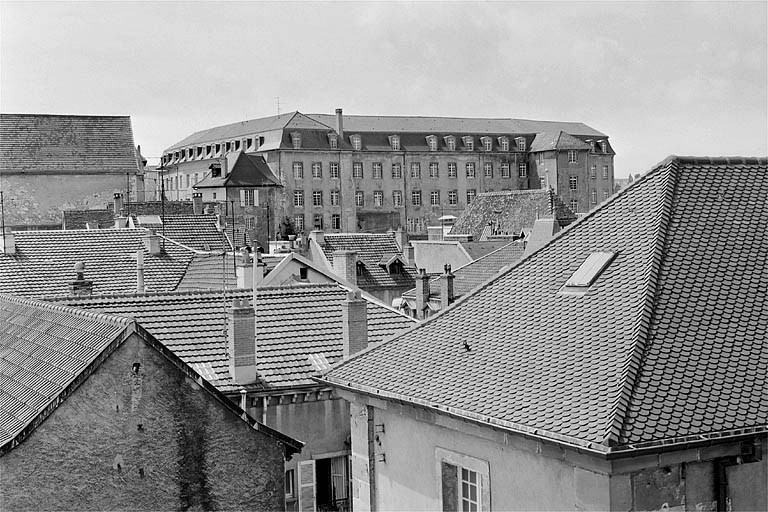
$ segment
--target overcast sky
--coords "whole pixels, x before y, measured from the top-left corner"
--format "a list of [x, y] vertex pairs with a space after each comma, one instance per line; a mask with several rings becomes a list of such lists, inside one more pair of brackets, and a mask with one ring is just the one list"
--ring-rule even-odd
[[0, 4], [0, 110], [5, 113], [52, 113], [132, 116], [135, 141], [147, 157], [160, 157], [162, 150], [197, 130], [246, 119], [273, 115], [280, 112], [331, 113], [340, 106], [346, 114], [504, 117], [583, 122], [609, 135], [616, 152], [616, 177], [643, 171], [670, 155], [768, 155], [768, 2], [699, 2], [673, 3], [627, 2], [350, 3], [182, 2], [15, 3], [2, 0]]

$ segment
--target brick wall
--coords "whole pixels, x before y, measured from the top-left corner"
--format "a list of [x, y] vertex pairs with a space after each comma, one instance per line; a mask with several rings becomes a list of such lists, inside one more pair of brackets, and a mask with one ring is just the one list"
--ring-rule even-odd
[[[245, 509], [274, 510], [283, 508], [283, 448], [278, 441], [252, 429], [142, 340], [134, 334], [25, 441], [0, 459], [0, 504], [7, 510], [98, 510]], [[142, 363], [137, 375], [131, 371], [134, 362]]]

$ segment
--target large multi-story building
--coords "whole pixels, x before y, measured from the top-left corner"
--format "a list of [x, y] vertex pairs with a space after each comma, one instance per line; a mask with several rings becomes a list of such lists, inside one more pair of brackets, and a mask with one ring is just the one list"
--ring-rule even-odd
[[167, 149], [163, 156], [166, 193], [175, 199], [189, 198], [217, 161], [231, 152], [257, 153], [261, 155], [284, 186], [275, 205], [274, 223], [287, 216], [294, 220], [297, 231], [323, 230], [349, 232], [363, 231], [380, 232], [403, 225], [411, 233], [422, 233], [442, 215], [457, 215], [481, 192], [550, 187], [562, 197], [574, 211], [587, 211], [609, 196], [614, 189], [613, 151], [606, 135], [584, 124], [501, 118], [497, 119], [387, 116], [350, 116], [337, 109], [336, 114], [304, 114], [296, 112], [217, 127], [195, 133]]

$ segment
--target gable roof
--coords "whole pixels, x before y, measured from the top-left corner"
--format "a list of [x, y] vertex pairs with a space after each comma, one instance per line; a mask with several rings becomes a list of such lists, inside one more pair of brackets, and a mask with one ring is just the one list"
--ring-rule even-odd
[[240, 416], [252, 426], [283, 443], [287, 454], [301, 450], [301, 443], [255, 421], [214, 388], [206, 383], [178, 358], [167, 352], [157, 340], [128, 318], [120, 317], [4, 295], [0, 295], [0, 454], [11, 449], [29, 435], [83, 381], [89, 377], [98, 366], [132, 334], [137, 334], [172, 361], [178, 368], [197, 380], [204, 388], [235, 414]]
[[[757, 291], [768, 289], [768, 238], [753, 236], [768, 223], [764, 199], [768, 193], [768, 159], [670, 157], [629, 187], [589, 213], [536, 252], [425, 323], [332, 369], [324, 380], [338, 386], [409, 402], [474, 421], [603, 452], [636, 449], [696, 436], [696, 440], [733, 435], [741, 431], [768, 431], [768, 403], [764, 398], [768, 373], [768, 352], [764, 333], [768, 331], [768, 296]], [[560, 293], [561, 288], [592, 252], [611, 251], [617, 255], [592, 285], [580, 294]]]
[[199, 182], [195, 184], [193, 188], [246, 187], [278, 187], [282, 185], [272, 172], [265, 160], [259, 155], [248, 155], [244, 151], [228, 153], [226, 157], [228, 172], [224, 177], [213, 177], [210, 172]]
[[73, 269], [76, 262], [83, 262], [85, 266], [84, 279], [93, 281], [93, 294], [123, 292], [136, 289], [137, 277], [136, 250], [144, 251], [144, 281], [147, 291], [170, 291], [176, 287], [196, 253], [169, 240], [164, 243], [165, 251], [158, 255], [150, 255], [142, 241], [148, 232], [143, 229], [100, 229], [96, 230], [70, 230], [24, 231], [14, 232], [16, 251], [14, 255], [0, 254], [0, 293], [9, 293], [30, 297], [53, 297], [70, 295], [70, 286], [76, 275]]
[[[257, 292], [256, 312], [257, 364], [260, 381], [248, 389], [275, 389], [317, 385], [312, 378], [317, 372], [307, 358], [308, 354], [323, 354], [330, 363], [340, 360], [342, 352], [342, 302], [347, 298], [347, 289], [334, 283], [259, 288]], [[211, 291], [180, 292], [161, 294], [125, 295], [66, 299], [67, 304], [85, 309], [132, 316], [179, 357], [194, 368], [210, 368], [210, 374], [201, 373], [222, 392], [234, 392], [242, 388], [233, 382], [229, 373], [225, 327], [226, 308], [235, 299], [252, 298], [252, 290], [234, 290], [226, 292]], [[377, 343], [414, 324], [414, 320], [365, 297], [368, 302], [368, 327], [369, 343]]]
[[198, 254], [191, 260], [178, 284], [174, 289], [178, 291], [233, 289], [237, 287], [237, 277], [231, 252], [216, 254]]
[[[149, 228], [166, 238], [174, 241], [183, 246], [194, 250], [205, 251], [230, 251], [234, 249], [225, 230], [219, 228], [216, 217], [211, 215], [167, 215], [163, 218], [150, 219], [143, 223], [140, 218], [134, 221], [137, 228]], [[157, 224], [157, 220], [162, 221]]]
[[521, 190], [481, 193], [464, 209], [455, 222], [450, 234], [471, 234], [475, 240], [481, 240], [484, 230], [490, 223], [494, 223], [498, 232], [510, 235], [516, 235], [523, 231], [530, 231], [536, 219], [554, 216], [563, 228], [574, 221], [577, 217], [565, 204], [559, 196], [551, 189], [532, 189], [530, 190]]
[[455, 268], [459, 268], [464, 266], [473, 260], [472, 256], [470, 255], [461, 242], [454, 240], [411, 240], [411, 245], [414, 250], [414, 258], [416, 267], [425, 269], [428, 274], [436, 274], [442, 272], [445, 265], [448, 264]]
[[92, 116], [25, 114], [0, 114], [0, 174], [136, 174], [139, 170], [137, 155], [129, 116]]
[[405, 267], [403, 273], [391, 274], [379, 264], [385, 254], [395, 254], [402, 257], [402, 252], [396, 242], [394, 233], [324, 233], [324, 243], [322, 250], [329, 263], [333, 265], [333, 252], [339, 250], [355, 251], [359, 261], [363, 262], [364, 266], [357, 278], [357, 285], [361, 288], [369, 287], [374, 288], [390, 287], [391, 288], [410, 287], [415, 285], [414, 279], [416, 271], [414, 267]]

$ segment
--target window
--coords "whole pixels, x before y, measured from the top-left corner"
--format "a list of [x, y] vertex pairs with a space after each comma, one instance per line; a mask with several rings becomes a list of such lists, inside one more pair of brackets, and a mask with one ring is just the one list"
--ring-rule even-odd
[[422, 231], [422, 227], [423, 223], [421, 218], [408, 218], [406, 221], [407, 231], [413, 233], [417, 233]]
[[313, 162], [311, 168], [312, 174], [312, 178], [315, 179], [321, 179], [322, 177], [322, 163], [318, 162]]
[[362, 145], [361, 140], [361, 136], [359, 135], [352, 135], [350, 138], [353, 150], [359, 151], [360, 150]]
[[509, 139], [506, 137], [500, 137], [499, 140], [499, 144], [502, 152], [503, 151], [509, 151]]
[[383, 206], [383, 192], [379, 190], [373, 192], [374, 204], [374, 206], [379, 207]]
[[525, 151], [526, 149], [526, 139], [522, 137], [519, 137], [514, 140], [516, 140], [517, 150], [520, 151]]
[[510, 178], [511, 176], [510, 167], [509, 163], [506, 163], [506, 162], [501, 164], [501, 177], [504, 178]]
[[438, 178], [439, 176], [439, 167], [438, 162], [430, 162], [429, 165], [429, 172], [430, 178]]
[[186, 176], [186, 188], [189, 188], [190, 186], [190, 176], [188, 173]]
[[313, 228], [316, 229], [322, 230], [323, 228], [323, 215], [321, 214], [314, 214], [313, 217]]
[[255, 229], [256, 221], [255, 222], [255, 217], [251, 216], [246, 216], [245, 219], [245, 228], [248, 229]]
[[416, 178], [416, 179], [420, 178], [420, 163], [418, 162], [412, 162], [410, 168], [410, 177], [412, 178]]
[[538, 164], [542, 165], [544, 161], [544, 153], [542, 152], [540, 152], [536, 154], [537, 162]]
[[466, 165], [466, 177], [469, 178], [474, 178], [476, 177], [475, 166], [474, 162], [467, 162]]
[[482, 137], [481, 139], [484, 151], [488, 152], [492, 151], [492, 139], [489, 137]]
[[298, 214], [294, 215], [294, 224], [297, 231], [300, 232], [304, 231], [305, 226], [304, 219], [304, 215], [302, 214]]
[[253, 206], [258, 205], [257, 192], [255, 189], [242, 189], [241, 192], [241, 206]]
[[475, 199], [476, 195], [476, 190], [474, 189], [468, 189], [467, 192], [467, 204], [469, 204]]
[[355, 194], [355, 206], [358, 207], [363, 207], [364, 205], [364, 195], [363, 191], [356, 191]]
[[363, 166], [362, 162], [353, 162], [353, 178], [360, 179], [364, 178], [363, 177]]
[[438, 147], [437, 138], [436, 136], [428, 136], [427, 139], [428, 146], [430, 151], [437, 151]]
[[570, 176], [569, 179], [569, 189], [574, 191], [579, 189], [578, 188], [578, 177], [576, 176]]
[[338, 147], [338, 135], [335, 133], [329, 133], [328, 135], [329, 145], [331, 149], [337, 149]]
[[294, 207], [303, 207], [304, 205], [304, 191], [300, 190], [295, 190], [294, 193]]
[[453, 179], [457, 178], [457, 164], [454, 162], [449, 162], [448, 165], [448, 177]]
[[435, 455], [437, 466], [437, 473], [440, 477], [440, 491], [441, 505], [440, 510], [455, 510], [465, 512], [477, 512], [488, 509], [490, 502], [489, 482], [490, 478], [490, 468], [488, 462], [480, 459], [454, 452], [441, 448], [435, 448]]
[[375, 162], [372, 164], [373, 178], [376, 179], [382, 179], [383, 175], [383, 170], [382, 172], [383, 167], [381, 162]]
[[600, 140], [601, 151], [604, 153], [608, 153], [607, 141], [602, 140], [601, 142]]
[[578, 161], [577, 156], [577, 151], [575, 150], [569, 150], [568, 153], [568, 162], [571, 163], [575, 163]]
[[439, 206], [440, 204], [440, 192], [438, 191], [431, 191], [430, 196], [430, 204], [433, 206]]
[[602, 174], [604, 179], [608, 179], [609, 177], [609, 169], [607, 165], [604, 165], [602, 168]]
[[330, 178], [334, 179], [338, 179], [339, 177], [339, 163], [335, 162], [333, 162], [329, 164], [329, 168]]
[[492, 178], [493, 176], [493, 168], [492, 163], [488, 162], [484, 163], [484, 176], [487, 178]]
[[214, 192], [212, 194], [212, 199], [215, 200], [216, 200], [217, 196], [217, 194], [218, 193]]
[[479, 490], [480, 490], [480, 482], [477, 472], [461, 467], [461, 473], [459, 491], [459, 500], [462, 511], [475, 512], [479, 510], [481, 501]]
[[400, 150], [400, 140], [399, 136], [395, 135], [391, 135], [393, 136], [390, 136], [390, 143], [392, 150]]
[[290, 469], [285, 472], [285, 495], [286, 499], [291, 499], [295, 497], [295, 469]]
[[519, 178], [527, 178], [527, 164], [525, 163], [520, 163], [518, 166], [519, 174]]
[[340, 214], [332, 214], [331, 219], [331, 228], [335, 230], [340, 230], [341, 228], [341, 224], [340, 220], [341, 218]]
[[193, 185], [197, 183], [198, 181], [198, 173], [196, 173], [195, 172], [194, 177]]
[[609, 195], [609, 193], [607, 190], [603, 192], [603, 200], [604, 200], [608, 199]]
[[397, 163], [393, 164], [392, 165], [392, 169], [391, 171], [392, 179], [402, 179], [402, 173], [401, 164]]
[[421, 191], [419, 190], [413, 190], [412, 193], [412, 204], [415, 206], [421, 206], [422, 203], [421, 198], [422, 200]]
[[290, 134], [292, 140], [293, 148], [296, 149], [300, 149], [301, 147], [301, 134], [297, 132], [294, 132]]
[[571, 200], [570, 201], [570, 208], [574, 213], [578, 213], [578, 201], [574, 199], [573, 199]]
[[396, 191], [393, 191], [393, 206], [396, 207], [401, 207], [402, 205], [402, 192], [398, 190], [394, 190]]
[[597, 191], [595, 190], [594, 189], [591, 193], [591, 202], [592, 204], [596, 204], [597, 202]]
[[458, 204], [458, 191], [456, 190], [450, 190], [448, 193], [448, 201], [449, 205], [454, 206]]
[[466, 136], [462, 138], [463, 144], [464, 142], [465, 149], [470, 151], [474, 150], [474, 140], [471, 136]]
[[293, 165], [293, 171], [294, 179], [303, 179], [304, 175], [303, 170], [303, 163], [301, 162], [294, 162]]
[[541, 189], [545, 189], [546, 187], [546, 178], [544, 177], [540, 177], [540, 187]]
[[583, 291], [594, 283], [601, 274], [610, 264], [614, 259], [617, 253], [613, 252], [594, 252], [589, 255], [567, 281], [563, 288], [580, 288], [583, 290], [562, 290], [565, 291]]
[[312, 196], [313, 204], [314, 207], [321, 207], [323, 204], [323, 192], [321, 191], [317, 191], [317, 190], [312, 192]]
[[330, 193], [330, 200], [331, 206], [339, 206], [340, 197], [340, 193], [339, 190], [331, 190]]
[[590, 151], [591, 153], [595, 153], [596, 151], [596, 145], [595, 141], [589, 140], [590, 147]]
[[593, 164], [590, 169], [590, 178], [592, 179], [596, 179], [596, 165]]
[[451, 151], [455, 151], [456, 149], [456, 138], [453, 136], [448, 136], [444, 139], [448, 150]]

